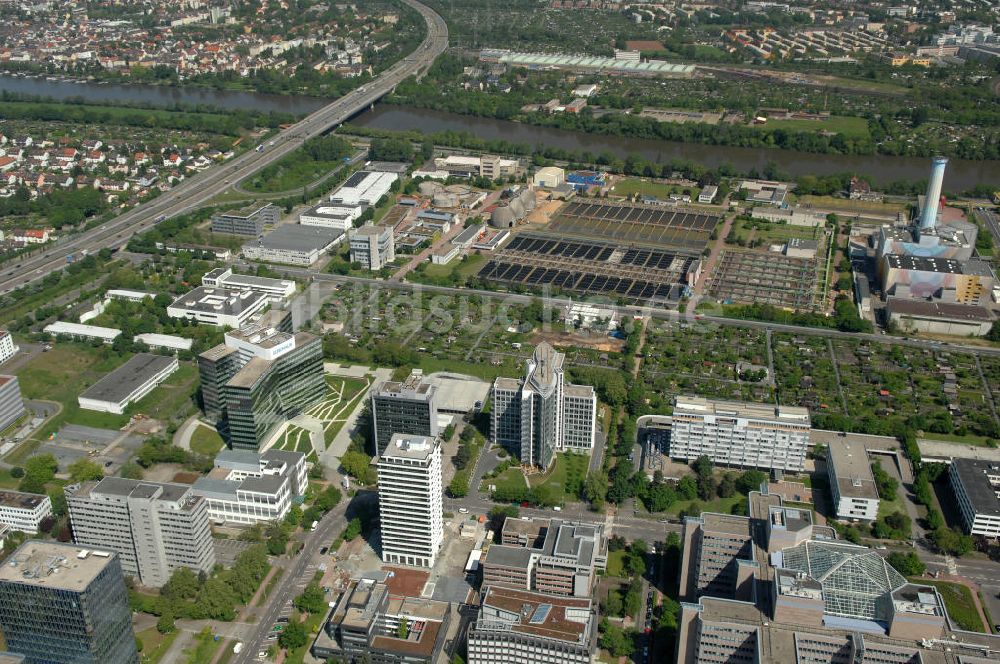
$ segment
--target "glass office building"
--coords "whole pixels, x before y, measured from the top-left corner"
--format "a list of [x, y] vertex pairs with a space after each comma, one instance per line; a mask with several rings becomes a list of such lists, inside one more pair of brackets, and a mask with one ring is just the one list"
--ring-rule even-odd
[[139, 659], [131, 624], [131, 615], [124, 578], [117, 554], [103, 551], [89, 551], [70, 544], [30, 540], [20, 546], [0, 569], [0, 623], [8, 650], [23, 655], [25, 664], [139, 664]]

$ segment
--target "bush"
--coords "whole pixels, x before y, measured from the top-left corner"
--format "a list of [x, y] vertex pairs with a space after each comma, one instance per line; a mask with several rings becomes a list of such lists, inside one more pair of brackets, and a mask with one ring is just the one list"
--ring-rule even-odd
[[888, 563], [901, 574], [908, 577], [921, 575], [927, 570], [924, 564], [914, 552], [893, 552], [887, 558]]
[[16, 465], [15, 467], [11, 468], [10, 473], [11, 477], [17, 479], [23, 478], [25, 475], [25, 469]]

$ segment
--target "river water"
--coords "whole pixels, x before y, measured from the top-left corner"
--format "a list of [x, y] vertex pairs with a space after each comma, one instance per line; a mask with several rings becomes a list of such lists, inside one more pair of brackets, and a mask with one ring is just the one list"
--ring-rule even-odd
[[[775, 162], [781, 171], [793, 175], [807, 173], [821, 175], [849, 172], [870, 177], [877, 184], [925, 179], [929, 174], [930, 159], [912, 157], [824, 155], [772, 149], [716, 146], [598, 135], [429, 110], [382, 105], [358, 115], [352, 122], [367, 127], [400, 130], [415, 130], [430, 133], [449, 130], [469, 132], [485, 139], [500, 139], [515, 143], [550, 146], [596, 154], [606, 151], [623, 158], [631, 153], [659, 162], [683, 159], [713, 167], [728, 163], [741, 173], [755, 168], [761, 172], [769, 162]], [[319, 98], [217, 90], [207, 88], [82, 83], [0, 75], [0, 90], [60, 99], [81, 98], [90, 101], [128, 102], [169, 106], [178, 104], [209, 105], [228, 110], [248, 109], [306, 114], [323, 106], [328, 101]], [[950, 159], [943, 186], [950, 191], [963, 191], [981, 183], [1000, 187], [1000, 162]]]

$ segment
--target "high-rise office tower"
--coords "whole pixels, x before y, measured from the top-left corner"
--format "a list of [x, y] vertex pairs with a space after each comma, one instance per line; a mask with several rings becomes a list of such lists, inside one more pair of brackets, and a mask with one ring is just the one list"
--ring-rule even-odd
[[74, 545], [29, 539], [21, 545], [0, 569], [0, 623], [8, 650], [24, 656], [24, 664], [138, 664], [139, 660], [131, 624], [131, 612], [119, 557], [111, 552], [82, 550]]
[[432, 568], [443, 540], [442, 460], [439, 440], [429, 437], [395, 434], [377, 461], [382, 550], [383, 562]]
[[415, 370], [405, 381], [385, 381], [372, 390], [371, 401], [376, 449], [374, 451], [375, 456], [381, 454], [395, 433], [434, 437], [438, 434], [437, 419], [436, 388], [425, 379], [421, 371]]
[[591, 449], [594, 443], [596, 416], [596, 396], [592, 387], [569, 384], [565, 380], [563, 366], [565, 356], [545, 341], [536, 347], [532, 357], [527, 363], [525, 379], [497, 378], [493, 387], [493, 409], [492, 432], [494, 440], [520, 459], [522, 463], [548, 468], [557, 450], [572, 449], [583, 451]]
[[110, 550], [119, 554], [122, 569], [145, 586], [162, 587], [176, 568], [187, 567], [197, 572], [211, 572], [215, 561], [207, 504], [203, 497], [195, 495], [189, 485], [155, 483], [107, 476], [99, 482], [90, 482], [65, 488], [74, 540], [79, 545]]
[[223, 423], [232, 448], [257, 450], [278, 425], [326, 397], [326, 385], [323, 373], [321, 340], [310, 333], [291, 333], [291, 317], [290, 312], [271, 310], [257, 321], [225, 334], [225, 343], [200, 354], [199, 363], [204, 408], [207, 415]]

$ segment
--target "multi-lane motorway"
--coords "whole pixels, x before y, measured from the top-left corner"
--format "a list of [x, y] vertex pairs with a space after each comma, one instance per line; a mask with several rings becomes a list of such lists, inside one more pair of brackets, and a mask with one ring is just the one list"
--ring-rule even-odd
[[119, 246], [127, 242], [130, 236], [148, 229], [159, 221], [193, 210], [222, 193], [231, 186], [292, 152], [307, 139], [318, 136], [348, 119], [385, 95], [403, 80], [424, 70], [448, 47], [448, 31], [444, 20], [432, 10], [416, 0], [402, 0], [422, 14], [427, 26], [427, 36], [414, 52], [385, 71], [371, 82], [334, 101], [284, 130], [255, 149], [241, 155], [230, 162], [207, 170], [186, 180], [176, 187], [150, 202], [132, 209], [97, 229], [60, 243], [13, 266], [4, 267], [0, 277], [0, 293], [6, 293], [66, 267], [68, 254], [94, 253], [102, 248]]

